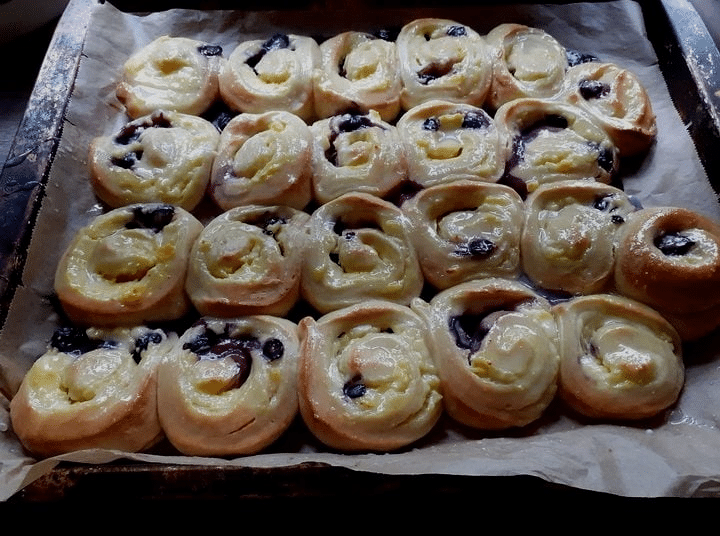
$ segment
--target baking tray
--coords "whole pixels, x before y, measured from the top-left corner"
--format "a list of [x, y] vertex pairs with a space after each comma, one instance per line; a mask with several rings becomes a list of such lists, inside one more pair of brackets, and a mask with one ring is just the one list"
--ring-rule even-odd
[[[101, 465], [62, 464], [21, 490], [11, 501], [85, 500], [92, 497], [100, 485], [106, 497], [167, 498], [215, 498], [270, 499], [304, 497], [332, 498], [340, 485], [347, 496], [398, 496], [432, 494], [459, 497], [533, 495], [541, 491], [561, 496], [590, 494], [595, 498], [603, 494], [550, 483], [533, 476], [490, 477], [439, 475], [404, 476], [366, 473], [315, 463], [302, 464], [286, 468], [234, 468], [210, 466], [161, 466], [134, 462]], [[8, 307], [18, 286], [33, 225], [41, 204], [62, 131], [64, 117], [81, 57], [91, 9], [98, 0], [71, 0], [66, 11], [59, 21], [0, 179], [0, 209], [4, 215], [0, 227], [0, 325], [4, 324]], [[697, 11], [685, 0], [640, 0], [649, 40], [653, 45], [675, 106], [696, 146], [699, 157], [716, 192], [720, 192], [720, 54]], [[324, 12], [333, 2], [245, 2], [244, 10], [287, 9]], [[138, 2], [117, 0], [113, 5], [125, 12], [161, 11], [175, 7], [199, 9], [195, 2]], [[422, 2], [352, 2], [353, 9], [406, 8], [425, 6]], [[202, 9], [236, 9], [235, 2], [202, 2]], [[491, 2], [445, 2], [450, 7], [481, 6]]]

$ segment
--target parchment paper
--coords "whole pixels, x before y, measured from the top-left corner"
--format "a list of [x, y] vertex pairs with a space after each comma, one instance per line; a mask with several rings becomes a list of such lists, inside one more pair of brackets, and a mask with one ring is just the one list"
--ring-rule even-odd
[[[625, 190], [647, 206], [668, 205], [689, 207], [720, 221], [720, 206], [698, 159], [694, 146], [671, 102], [653, 50], [646, 36], [641, 12], [637, 3], [622, 0], [590, 4], [509, 6], [468, 9], [401, 10], [342, 13], [311, 12], [306, 14], [172, 11], [144, 16], [123, 14], [108, 3], [96, 5], [48, 186], [33, 237], [25, 270], [0, 339], [0, 378], [5, 392], [14, 393], [28, 368], [44, 350], [57, 321], [50, 301], [53, 273], [63, 249], [77, 229], [103, 210], [90, 189], [86, 158], [88, 144], [94, 136], [113, 132], [127, 120], [114, 94], [121, 66], [130, 53], [163, 34], [192, 36], [224, 47], [226, 55], [242, 40], [266, 37], [275, 31], [309, 35], [321, 39], [347, 29], [372, 30], [399, 26], [421, 16], [437, 16], [462, 22], [484, 34], [501, 22], [517, 22], [545, 29], [569, 49], [592, 54], [627, 67], [638, 75], [649, 92], [659, 125], [658, 141], [637, 169], [622, 177]], [[521, 434], [470, 434], [444, 419], [426, 439], [407, 451], [390, 454], [347, 455], [327, 453], [298, 425], [264, 454], [229, 460], [100, 451], [78, 452], [38, 462], [25, 456], [10, 427], [6, 399], [0, 414], [0, 499], [6, 499], [63, 460], [101, 464], [123, 457], [154, 463], [231, 465], [278, 467], [313, 461], [367, 471], [396, 474], [533, 475], [554, 483], [626, 496], [686, 496], [715, 494], [720, 487], [720, 391], [714, 387], [720, 379], [718, 333], [686, 347], [687, 382], [678, 404], [655, 422], [638, 426], [576, 421], [555, 404], [538, 423]]]

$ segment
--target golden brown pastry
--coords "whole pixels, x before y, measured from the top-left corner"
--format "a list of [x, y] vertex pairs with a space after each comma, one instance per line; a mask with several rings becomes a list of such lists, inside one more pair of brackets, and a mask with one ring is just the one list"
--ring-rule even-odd
[[413, 305], [426, 318], [431, 339], [431, 348], [439, 370], [444, 406], [448, 414], [460, 423], [479, 429], [504, 429], [524, 426], [538, 420], [555, 397], [559, 364], [558, 336], [556, 324], [549, 303], [527, 287], [515, 281], [498, 278], [488, 278], [469, 281], [442, 291], [433, 297], [429, 304], [418, 300]]
[[603, 291], [613, 281], [618, 235], [628, 217], [636, 208], [629, 197], [620, 189], [602, 183], [582, 181], [562, 181], [542, 185], [527, 197], [521, 245], [522, 261], [524, 272], [534, 283], [543, 288], [575, 294], [588, 294]]
[[210, 196], [220, 208], [224, 210], [248, 204], [283, 205], [302, 210], [312, 198], [312, 135], [306, 123], [296, 115], [285, 111], [272, 111], [260, 114], [245, 113], [236, 116], [229, 121], [221, 133], [218, 152], [213, 165], [209, 188]]
[[543, 30], [516, 23], [504, 23], [495, 27], [487, 34], [486, 39], [492, 60], [493, 68], [492, 82], [487, 97], [487, 103], [490, 108], [495, 109], [512, 100], [520, 98], [550, 98], [561, 90], [568, 64], [567, 51], [555, 38]]
[[589, 296], [582, 296], [554, 306], [559, 328], [561, 347], [560, 380], [559, 394], [568, 405], [584, 415], [597, 419], [628, 420], [641, 419], [655, 416], [676, 402], [684, 383], [684, 366], [680, 339], [674, 328], [654, 310], [634, 300], [608, 294], [597, 294]]
[[258, 314], [286, 315], [298, 300], [302, 259], [305, 249], [305, 225], [309, 217], [307, 213], [284, 206], [247, 205], [226, 211], [208, 223], [195, 242], [190, 253], [186, 285], [187, 292], [196, 309], [203, 315], [223, 317]]
[[442, 412], [442, 400], [436, 368], [426, 342], [427, 329], [421, 318], [408, 307], [384, 301], [371, 300], [332, 312], [317, 319], [307, 317], [300, 321], [301, 349], [298, 381], [300, 413], [309, 430], [321, 441], [332, 448], [344, 451], [393, 451], [409, 445], [425, 436], [437, 422]]
[[301, 296], [319, 312], [324, 313], [370, 299], [381, 299], [405, 305], [420, 294], [424, 281], [418, 259], [410, 241], [407, 220], [401, 210], [391, 203], [369, 194], [353, 192], [341, 196], [321, 206], [313, 212], [308, 223], [308, 234], [301, 276]]
[[127, 123], [115, 135], [97, 137], [90, 143], [89, 158], [92, 185], [97, 196], [112, 208], [136, 203], [159, 202], [176, 205], [189, 211], [193, 210], [205, 195], [220, 136], [219, 132], [213, 124], [201, 117], [175, 112], [158, 111]]
[[677, 207], [649, 207], [636, 212], [628, 220], [619, 241], [615, 271], [615, 282], [619, 293], [649, 305], [671, 319], [684, 339], [694, 339], [706, 334], [720, 326], [720, 238], [720, 224], [703, 215], [688, 209]]
[[612, 63], [588, 62], [571, 67], [567, 72], [563, 91], [560, 97], [588, 112], [606, 130], [617, 147], [621, 156], [631, 156], [647, 150], [657, 136], [657, 128], [656, 117], [648, 94], [637, 75], [630, 71]]
[[366, 114], [347, 113], [316, 121], [310, 127], [314, 138], [313, 153], [313, 189], [315, 200], [322, 204], [351, 191], [360, 191], [383, 197], [397, 187], [407, 176], [407, 161], [395, 126], [383, 121], [377, 112], [371, 111]]
[[64, 311], [73, 322], [88, 326], [123, 326], [178, 319], [190, 310], [190, 303], [185, 291], [185, 278], [190, 250], [203, 225], [191, 214], [183, 209], [171, 205], [151, 203], [130, 205], [115, 209], [98, 217], [77, 232], [66, 249], [56, 269], [54, 284], [55, 291]]
[[259, 452], [280, 437], [290, 425], [298, 411], [297, 372], [299, 345], [297, 326], [287, 319], [260, 315], [230, 319], [203, 318], [182, 334], [168, 358], [163, 362], [158, 373], [158, 409], [160, 421], [167, 437], [175, 448], [186, 455], [217, 456], [245, 455]]
[[460, 176], [456, 180], [424, 189], [403, 203], [400, 208], [408, 217], [410, 224], [410, 237], [419, 259], [425, 279], [437, 289], [444, 289], [470, 279], [489, 277], [517, 277], [520, 272], [520, 240], [523, 224], [524, 206], [519, 194], [509, 187], [497, 184], [480, 182]]
[[452, 20], [437, 18], [421, 18], [411, 21], [402, 27], [396, 41], [400, 73], [403, 85], [401, 103], [403, 109], [407, 110], [424, 102], [437, 99], [480, 106], [484, 103], [492, 78], [492, 63], [488, 48], [483, 37], [470, 27]]
[[278, 33], [266, 39], [247, 40], [238, 44], [222, 67], [219, 76], [219, 90], [223, 101], [236, 111], [257, 114], [273, 111], [287, 111], [307, 120], [314, 118], [313, 87], [313, 72], [320, 62], [320, 50], [316, 41], [310, 37], [291, 34]]
[[157, 110], [175, 111], [195, 115], [202, 114], [213, 104], [219, 95], [218, 84], [218, 74], [222, 61], [222, 47], [183, 37], [173, 37], [165, 35], [156, 39], [130, 56], [123, 66], [122, 77], [116, 91], [118, 99], [123, 103], [130, 118], [136, 118], [147, 115]]
[[151, 447], [163, 436], [157, 413], [157, 367], [172, 348], [175, 335], [170, 335], [161, 330], [138, 326], [126, 328], [108, 329], [67, 327], [63, 326], [56, 330], [46, 352], [34, 362], [10, 404], [12, 427], [24, 447], [34, 456], [46, 457], [84, 449], [98, 448], [137, 452]]
[[462, 174], [473, 176], [480, 181], [495, 182], [502, 176], [509, 149], [507, 141], [493, 119], [481, 108], [467, 104], [458, 104], [447, 101], [433, 100], [410, 109], [397, 121], [397, 128], [408, 163], [409, 180], [426, 187], [446, 182], [454, 175]]
[[347, 31], [335, 35], [320, 44], [321, 60], [314, 74], [314, 94], [315, 110], [319, 118], [325, 118], [349, 112], [365, 114], [374, 109], [384, 121], [393, 121], [400, 111], [400, 97], [403, 86], [398, 67], [398, 59], [395, 42], [380, 38], [368, 33], [356, 31]]

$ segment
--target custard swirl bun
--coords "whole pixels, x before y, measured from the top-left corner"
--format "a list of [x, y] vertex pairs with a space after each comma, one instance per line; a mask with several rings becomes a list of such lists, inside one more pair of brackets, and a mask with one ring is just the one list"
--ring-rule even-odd
[[398, 207], [373, 195], [356, 192], [343, 195], [321, 206], [313, 212], [308, 223], [308, 236], [302, 269], [301, 294], [309, 304], [322, 314], [372, 298], [385, 300], [406, 305], [421, 292], [424, 281], [418, 260], [409, 238], [407, 218]]
[[157, 413], [157, 370], [160, 363], [172, 349], [176, 336], [157, 329], [136, 326], [112, 329], [61, 327], [56, 330], [46, 352], [33, 363], [9, 405], [13, 429], [23, 445], [33, 456], [46, 457], [83, 449], [100, 448], [132, 452], [143, 451], [157, 443], [163, 436]]
[[442, 412], [442, 400], [436, 368], [426, 341], [428, 330], [421, 318], [408, 307], [384, 301], [370, 300], [326, 314], [316, 320], [309, 316], [300, 321], [301, 351], [298, 380], [300, 413], [309, 430], [321, 441], [332, 448], [344, 451], [393, 451], [409, 445], [425, 436], [437, 422]]
[[588, 296], [580, 296], [554, 306], [560, 332], [561, 354], [559, 396], [571, 407], [586, 416], [599, 419], [630, 420], [653, 417], [676, 402], [684, 383], [684, 368], [680, 337], [674, 328], [654, 310], [634, 300], [609, 294], [597, 294]]
[[219, 215], [207, 224], [195, 242], [190, 253], [186, 285], [187, 292], [194, 306], [202, 315], [224, 317], [258, 314], [286, 315], [299, 299], [299, 292], [301, 267], [306, 235], [305, 225], [309, 217], [307, 213], [284, 206], [273, 206], [249, 205], [232, 209]]
[[258, 114], [270, 111], [285, 111], [296, 115], [305, 120], [310, 120], [315, 116], [313, 97], [313, 72], [320, 62], [320, 50], [316, 41], [311, 37], [289, 34], [278, 33], [265, 40], [249, 40], [239, 43], [223, 65], [219, 75], [219, 92], [224, 102], [233, 109], [240, 112]]
[[218, 83], [218, 73], [223, 60], [221, 47], [185, 37], [172, 37], [165, 35], [154, 40], [129, 57], [123, 66], [122, 78], [117, 87], [116, 92], [118, 98], [124, 105], [129, 116], [135, 118], [147, 115], [157, 110], [175, 111], [193, 115], [199, 115], [206, 111], [216, 100], [219, 94]]
[[558, 336], [556, 323], [549, 303], [529, 288], [515, 281], [498, 278], [487, 278], [469, 281], [444, 290], [434, 296], [429, 303], [416, 300], [412, 307], [422, 313], [428, 323], [432, 349], [439, 371], [445, 409], [452, 418], [465, 425], [480, 429], [504, 429], [528, 425], [540, 417], [555, 397], [559, 364]]
[[163, 429], [173, 446], [186, 455], [215, 456], [247, 455], [257, 453], [278, 439], [288, 428], [298, 412], [297, 371], [299, 344], [297, 325], [287, 319], [263, 315], [223, 319], [204, 317], [182, 334], [169, 357], [162, 364], [158, 373], [158, 413]]
[[204, 226], [192, 215], [183, 209], [165, 204], [150, 203], [130, 205], [112, 210], [97, 217], [86, 226], [77, 231], [61, 258], [55, 271], [54, 288], [63, 310], [74, 323], [89, 326], [122, 326], [178, 319], [190, 310], [190, 303], [185, 291], [185, 278], [190, 249]]
[[410, 221], [410, 237], [419, 259], [425, 279], [437, 289], [443, 289], [471, 279], [489, 277], [503, 277], [512, 278], [519, 275], [521, 258], [520, 241], [523, 224], [524, 206], [519, 194], [509, 187], [497, 184], [480, 182], [460, 176], [455, 180], [423, 189], [402, 204], [401, 208]]

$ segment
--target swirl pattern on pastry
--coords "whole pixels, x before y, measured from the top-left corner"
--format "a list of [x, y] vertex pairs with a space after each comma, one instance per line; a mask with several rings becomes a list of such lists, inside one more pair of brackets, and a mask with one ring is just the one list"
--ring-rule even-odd
[[622, 156], [630, 156], [646, 151], [657, 136], [657, 128], [656, 117], [648, 93], [635, 73], [611, 63], [589, 62], [570, 67], [567, 72], [563, 91], [560, 97], [588, 112], [606, 130]]
[[219, 91], [224, 102], [239, 112], [260, 114], [270, 111], [284, 111], [295, 114], [305, 120], [309, 120], [314, 117], [313, 86], [313, 72], [320, 62], [320, 50], [316, 41], [311, 37], [289, 34], [278, 33], [265, 40], [250, 40], [242, 42], [234, 49], [221, 69], [219, 76]]
[[249, 205], [232, 209], [221, 214], [207, 224], [194, 244], [190, 254], [186, 284], [186, 290], [196, 309], [203, 315], [221, 317], [259, 314], [286, 315], [298, 300], [302, 259], [305, 241], [305, 224], [309, 217], [307, 213], [284, 206]]
[[126, 124], [114, 135], [97, 137], [92, 141], [89, 152], [92, 185], [97, 196], [112, 208], [136, 203], [161, 202], [176, 205], [189, 211], [194, 209], [205, 195], [220, 136], [216, 126], [200, 117], [174, 112], [157, 111], [147, 116], [139, 118]]
[[401, 104], [403, 109], [407, 110], [424, 102], [437, 99], [480, 106], [484, 103], [492, 78], [492, 63], [488, 48], [483, 37], [470, 27], [451, 20], [436, 18], [419, 18], [408, 23], [402, 27], [396, 41], [400, 73], [402, 80]]
[[548, 302], [520, 282], [498, 278], [488, 278], [468, 281], [442, 291], [434, 296], [429, 303], [418, 300], [412, 306], [426, 317], [431, 335], [431, 346], [439, 371], [445, 408], [449, 415], [460, 423], [479, 429], [504, 429], [524, 426], [539, 419], [556, 395], [559, 360], [557, 327]]
[[400, 96], [402, 88], [395, 42], [380, 38], [364, 32], [348, 31], [336, 35], [320, 43], [321, 61], [314, 75], [314, 97], [316, 114], [321, 119], [349, 112], [365, 114], [374, 109], [384, 121], [393, 121], [400, 111]]
[[301, 294], [318, 312], [325, 313], [371, 298], [381, 299], [405, 305], [420, 294], [424, 281], [418, 259], [409, 239], [407, 218], [396, 206], [373, 195], [353, 191], [321, 206], [313, 212], [308, 223], [308, 236], [301, 277]]
[[483, 109], [467, 104], [457, 104], [446, 101], [434, 100], [417, 106], [405, 113], [397, 122], [397, 128], [408, 162], [409, 179], [425, 187], [431, 186], [447, 181], [449, 176], [460, 174], [471, 175], [482, 181], [495, 182], [502, 176], [508, 155], [508, 144], [494, 120]]
[[223, 456], [254, 454], [276, 441], [290, 425], [298, 412], [297, 373], [299, 342], [297, 325], [287, 319], [262, 315], [225, 320], [204, 317], [182, 334], [169, 357], [162, 364], [158, 373], [158, 413], [164, 432], [173, 446], [186, 455]]
[[393, 451], [409, 445], [425, 436], [437, 422], [442, 412], [442, 400], [436, 368], [426, 342], [427, 328], [421, 318], [408, 307], [384, 301], [371, 300], [329, 313], [316, 320], [309, 316], [300, 321], [301, 351], [299, 370], [299, 396], [300, 412], [308, 428], [320, 441], [333, 448], [345, 451]]
[[521, 98], [502, 105], [495, 115], [495, 123], [504, 138], [511, 146], [503, 180], [518, 188], [531, 192], [541, 184], [563, 180], [592, 180], [604, 183], [610, 183], [617, 170], [619, 163], [618, 151], [606, 132], [587, 114], [577, 107], [560, 101], [526, 98]]
[[116, 90], [117, 97], [124, 105], [130, 118], [136, 118], [147, 115], [157, 110], [176, 111], [193, 115], [202, 114], [213, 104], [219, 95], [218, 82], [218, 74], [222, 61], [222, 47], [183, 37], [171, 37], [166, 35], [159, 37], [130, 56], [123, 66], [122, 78]]
[[313, 190], [315, 199], [322, 204], [351, 191], [360, 191], [383, 197], [399, 185], [407, 176], [407, 163], [397, 131], [396, 127], [382, 120], [375, 110], [364, 114], [347, 113], [320, 120], [309, 126], [314, 137], [313, 154]]
[[312, 134], [307, 124], [297, 116], [289, 112], [272, 111], [260, 114], [243, 113], [230, 120], [221, 133], [218, 152], [213, 165], [209, 187], [210, 195], [217, 205], [224, 210], [244, 205], [256, 204], [271, 205], [284, 205], [302, 210], [312, 198]]
[[653, 417], [675, 403], [684, 385], [684, 367], [680, 338], [672, 326], [654, 310], [634, 300], [609, 294], [597, 294], [588, 296], [580, 296], [553, 306], [558, 323], [561, 345], [560, 381], [559, 396], [571, 407], [590, 418], [631, 420]]
[[486, 39], [492, 60], [493, 70], [492, 82], [487, 97], [487, 103], [490, 108], [495, 109], [508, 102], [520, 98], [550, 98], [560, 91], [569, 65], [566, 49], [551, 35], [540, 29], [514, 23], [504, 23], [495, 27], [487, 34]]
[[561, 181], [540, 186], [527, 198], [521, 245], [522, 263], [525, 274], [536, 284], [543, 288], [577, 294], [587, 294], [599, 292], [611, 284], [614, 276], [616, 250], [619, 232], [630, 214], [637, 208], [622, 190], [602, 183], [585, 181]]
[[55, 291], [64, 311], [73, 322], [84, 325], [105, 326], [117, 326], [178, 319], [189, 311], [190, 303], [185, 291], [185, 278], [190, 250], [203, 225], [191, 214], [183, 209], [171, 205], [151, 203], [130, 205], [112, 210], [98, 217], [77, 232], [66, 249], [56, 269], [54, 283]]
[[88, 448], [103, 448], [134, 452], [145, 450], [155, 444], [163, 436], [157, 413], [157, 369], [159, 364], [172, 349], [175, 336], [158, 329], [139, 327], [109, 329], [68, 327], [63, 326], [56, 329], [46, 352], [34, 362], [9, 405], [13, 429], [26, 449], [35, 456], [46, 457]]
[[474, 278], [495, 277], [517, 277], [520, 271], [520, 240], [523, 223], [524, 206], [519, 194], [509, 187], [497, 184], [480, 182], [459, 177], [455, 180], [423, 189], [400, 206], [410, 221], [410, 237], [419, 259], [425, 279], [437, 289], [443, 289]]

